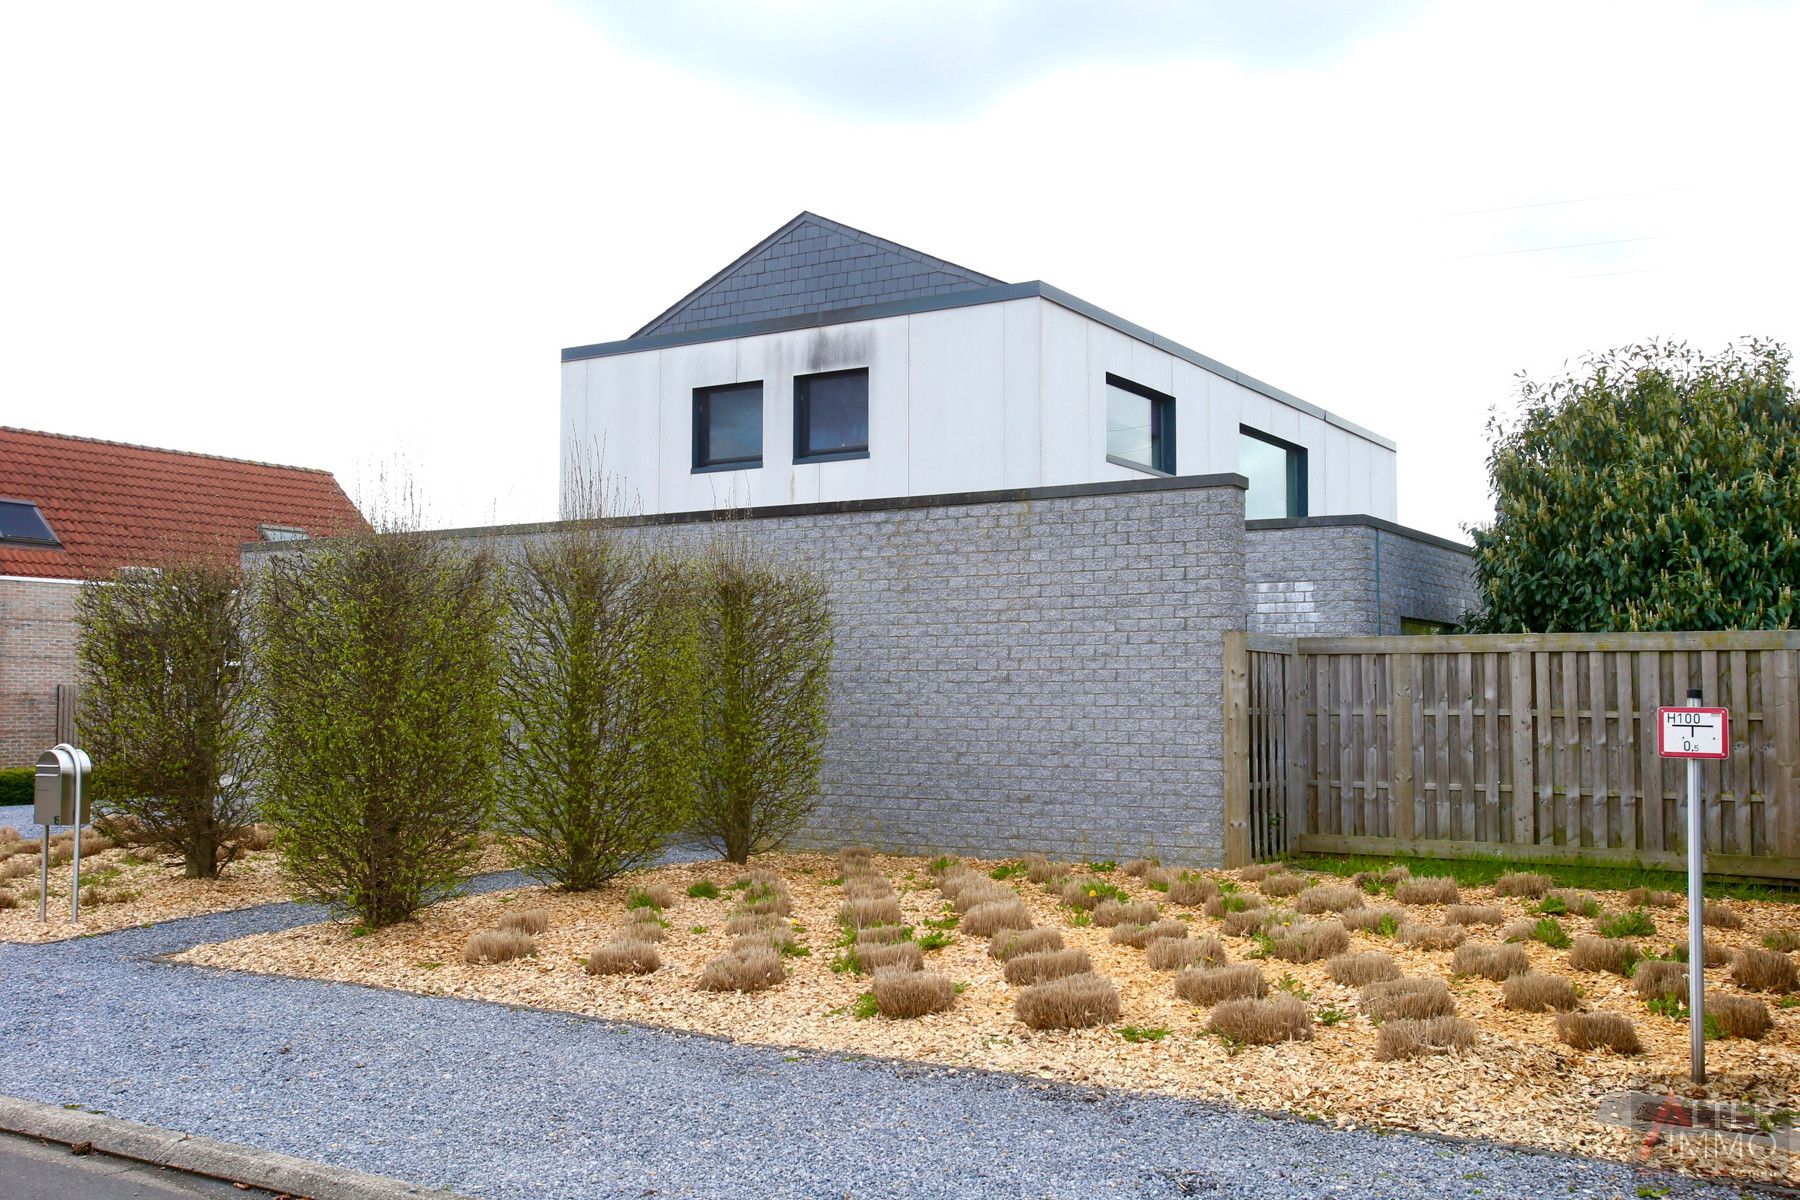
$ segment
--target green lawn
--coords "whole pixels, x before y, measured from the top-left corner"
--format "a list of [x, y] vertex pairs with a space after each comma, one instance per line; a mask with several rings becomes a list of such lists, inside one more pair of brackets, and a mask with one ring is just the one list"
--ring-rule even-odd
[[[1292, 857], [1296, 866], [1346, 877], [1364, 871], [1379, 871], [1403, 863], [1416, 874], [1448, 876], [1467, 886], [1489, 885], [1502, 873], [1516, 870], [1540, 873], [1554, 879], [1559, 886], [1598, 890], [1622, 890], [1640, 886], [1686, 894], [1686, 874], [1658, 869], [1511, 861], [1497, 858], [1452, 859], [1344, 855], [1340, 856], [1308, 855]], [[1708, 879], [1704, 890], [1708, 897], [1800, 903], [1800, 881], [1778, 882], [1734, 882]]]

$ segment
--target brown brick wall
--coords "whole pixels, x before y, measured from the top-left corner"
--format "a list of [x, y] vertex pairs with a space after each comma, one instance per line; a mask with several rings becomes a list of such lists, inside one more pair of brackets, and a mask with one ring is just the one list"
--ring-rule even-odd
[[80, 584], [74, 581], [0, 579], [0, 766], [29, 765], [56, 741], [55, 687], [59, 684], [73, 684], [77, 680], [75, 611]]

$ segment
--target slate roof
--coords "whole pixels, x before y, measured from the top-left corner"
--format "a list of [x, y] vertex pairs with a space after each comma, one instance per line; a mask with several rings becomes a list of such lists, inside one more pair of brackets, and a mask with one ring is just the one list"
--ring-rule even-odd
[[682, 332], [771, 318], [919, 298], [999, 285], [1002, 281], [814, 214], [803, 211], [631, 336]]
[[55, 548], [0, 541], [0, 575], [79, 579], [106, 577], [121, 566], [150, 565], [169, 556], [200, 555], [236, 559], [240, 544], [263, 540], [262, 525], [299, 529], [318, 537], [362, 526], [361, 515], [329, 472], [0, 426], [0, 499], [29, 501], [38, 505], [61, 545]]

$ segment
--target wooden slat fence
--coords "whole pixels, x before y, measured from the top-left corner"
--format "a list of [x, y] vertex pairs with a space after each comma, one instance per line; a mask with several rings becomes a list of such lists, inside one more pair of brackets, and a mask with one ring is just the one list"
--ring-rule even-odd
[[1558, 859], [1677, 866], [1685, 854], [1685, 768], [1656, 754], [1653, 719], [1657, 706], [1684, 704], [1689, 686], [1701, 687], [1705, 703], [1731, 709], [1732, 757], [1703, 767], [1705, 847], [1712, 871], [1769, 877], [1800, 877], [1800, 632], [1597, 634], [1288, 639], [1228, 634], [1225, 659], [1226, 861], [1247, 862], [1291, 851]]

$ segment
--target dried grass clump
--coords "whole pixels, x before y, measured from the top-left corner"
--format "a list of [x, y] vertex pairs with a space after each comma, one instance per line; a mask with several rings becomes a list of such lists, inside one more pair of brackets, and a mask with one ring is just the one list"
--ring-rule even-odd
[[1275, 958], [1296, 963], [1308, 963], [1342, 953], [1349, 948], [1349, 933], [1339, 921], [1330, 920], [1299, 925], [1273, 935], [1269, 953]]
[[1553, 904], [1560, 904], [1568, 913], [1591, 917], [1596, 917], [1600, 915], [1602, 907], [1597, 897], [1588, 891], [1566, 888], [1556, 888], [1546, 892], [1542, 899]]
[[505, 930], [513, 930], [532, 935], [541, 934], [549, 928], [551, 921], [550, 913], [541, 907], [510, 912], [503, 916], [498, 924], [498, 928]]
[[1460, 890], [1454, 879], [1443, 877], [1419, 877], [1404, 879], [1396, 885], [1394, 895], [1396, 900], [1406, 905], [1453, 904], [1460, 902]]
[[22, 856], [7, 859], [0, 863], [0, 880], [22, 878], [38, 872], [38, 865], [35, 857], [28, 859]]
[[1226, 936], [1245, 936], [1262, 931], [1275, 919], [1275, 915], [1271, 910], [1264, 908], [1253, 908], [1245, 911], [1229, 913], [1225, 915], [1222, 928]]
[[923, 967], [923, 952], [917, 944], [909, 942], [856, 944], [854, 948], [855, 958], [865, 972], [876, 972], [892, 969], [908, 971], [921, 971]]
[[1277, 863], [1260, 863], [1248, 865], [1238, 870], [1238, 876], [1242, 881], [1259, 883], [1272, 875], [1287, 870], [1285, 864]]
[[1159, 860], [1152, 858], [1139, 858], [1127, 862], [1121, 869], [1124, 874], [1138, 878], [1145, 878], [1153, 871], [1159, 869], [1161, 865]]
[[0, 910], [7, 910], [15, 908], [19, 906], [20, 902], [19, 898], [11, 892], [6, 890], [0, 890]]
[[1089, 877], [1064, 880], [1058, 892], [1060, 902], [1067, 906], [1092, 912], [1103, 902], [1105, 898], [1092, 892], [1095, 885], [1105, 882]]
[[1358, 889], [1345, 885], [1322, 884], [1302, 891], [1297, 898], [1293, 907], [1302, 914], [1340, 913], [1365, 906], [1364, 896]]
[[1759, 948], [1748, 948], [1739, 952], [1732, 965], [1731, 976], [1734, 983], [1745, 990], [1781, 994], [1792, 992], [1796, 989], [1796, 970], [1793, 960], [1783, 953]]
[[[1130, 946], [1141, 949], [1147, 946], [1154, 936], [1159, 936], [1153, 933], [1154, 926], [1142, 924], [1120, 924], [1111, 928], [1107, 939], [1110, 944]], [[1181, 932], [1185, 933], [1185, 926]]]
[[879, 900], [892, 898], [894, 893], [891, 883], [883, 876], [858, 876], [846, 879], [844, 890], [846, 897], [851, 900]]
[[625, 924], [618, 932], [617, 936], [622, 939], [643, 943], [659, 943], [666, 939], [667, 931], [659, 921], [632, 921]]
[[792, 909], [792, 898], [785, 890], [769, 890], [755, 895], [747, 893], [745, 899], [738, 904], [737, 913], [744, 915], [770, 915], [782, 917], [790, 916]]
[[641, 941], [615, 940], [595, 949], [585, 961], [585, 969], [590, 975], [650, 974], [661, 966], [659, 952], [654, 946]]
[[653, 907], [660, 910], [672, 907], [677, 903], [676, 893], [669, 887], [659, 882], [631, 889], [629, 901], [632, 907]]
[[1286, 897], [1296, 895], [1305, 889], [1307, 881], [1301, 876], [1284, 872], [1270, 875], [1258, 884], [1259, 889], [1266, 897]]
[[1191, 939], [1185, 938], [1154, 938], [1146, 946], [1147, 965], [1156, 970], [1177, 970], [1200, 964], [1211, 966], [1224, 963], [1228, 956], [1222, 943], [1214, 937]]
[[1499, 876], [1492, 886], [1498, 895], [1516, 897], [1539, 898], [1553, 886], [1553, 879], [1540, 873], [1508, 871]]
[[[259, 823], [250, 826], [245, 832], [241, 845], [246, 852], [262, 852], [272, 848], [276, 839], [276, 832], [272, 826]], [[118, 844], [130, 844], [114, 836], [113, 840]]]
[[777, 930], [785, 930], [789, 928], [786, 922], [773, 914], [743, 914], [729, 918], [725, 926], [725, 932], [729, 935], [735, 937]]
[[981, 884], [960, 889], [952, 899], [952, 903], [958, 912], [966, 915], [975, 909], [987, 905], [1018, 901], [1018, 894], [1013, 888], [987, 879]]
[[1075, 868], [1073, 864], [1048, 861], [1039, 856], [1029, 856], [1026, 861], [1027, 877], [1032, 883], [1042, 885], [1055, 878], [1068, 876]]
[[904, 918], [897, 901], [891, 899], [862, 899], [849, 901], [840, 910], [840, 923], [851, 928], [900, 924]]
[[1507, 924], [1501, 933], [1502, 940], [1509, 943], [1522, 942], [1532, 940], [1536, 922], [1529, 920], [1521, 920]]
[[1077, 948], [1058, 950], [1047, 950], [1021, 954], [1006, 960], [1003, 974], [1007, 983], [1016, 986], [1030, 986], [1066, 977], [1091, 973], [1092, 965], [1086, 950]]
[[1074, 974], [1025, 988], [1015, 1000], [1015, 1016], [1031, 1029], [1071, 1029], [1111, 1023], [1118, 1019], [1120, 1010], [1117, 991], [1111, 980], [1091, 974]]
[[873, 856], [873, 850], [865, 846], [856, 845], [840, 848], [834, 855], [835, 862], [841, 867], [846, 867], [854, 863], [868, 864]]
[[1378, 1024], [1391, 1019], [1408, 1019], [1419, 1020], [1454, 1014], [1455, 1002], [1443, 978], [1413, 976], [1370, 984], [1363, 989], [1359, 997], [1359, 1008]]
[[1365, 932], [1372, 931], [1390, 919], [1396, 927], [1404, 925], [1407, 914], [1402, 910], [1389, 907], [1383, 908], [1367, 908], [1351, 910], [1343, 914], [1340, 919], [1347, 928]]
[[1568, 953], [1570, 965], [1580, 971], [1603, 971], [1629, 977], [1638, 959], [1637, 951], [1631, 944], [1622, 940], [1585, 935], [1576, 936]]
[[1707, 1024], [1714, 1025], [1725, 1038], [1759, 1039], [1771, 1029], [1772, 1023], [1768, 1007], [1763, 1001], [1750, 997], [1708, 993], [1704, 998]]
[[1388, 953], [1372, 952], [1340, 954], [1331, 958], [1326, 964], [1326, 971], [1329, 978], [1343, 985], [1361, 987], [1373, 983], [1390, 981], [1401, 977], [1401, 972]]
[[1470, 1047], [1475, 1041], [1476, 1027], [1468, 1021], [1452, 1016], [1441, 1016], [1423, 1020], [1401, 1019], [1384, 1023], [1378, 1031], [1374, 1056], [1377, 1061], [1399, 1061], [1430, 1054], [1445, 1053]]
[[1702, 921], [1705, 926], [1735, 930], [1743, 926], [1743, 918], [1736, 910], [1721, 902], [1711, 901], [1703, 901], [1702, 910]]
[[535, 939], [528, 934], [515, 930], [482, 930], [471, 935], [465, 945], [463, 960], [466, 964], [477, 965], [495, 964], [531, 955], [536, 950]]
[[961, 919], [960, 928], [970, 936], [979, 937], [989, 936], [1001, 930], [1022, 930], [1032, 928], [1033, 921], [1029, 911], [1014, 893], [1010, 899], [993, 901], [971, 908]]
[[875, 971], [872, 988], [877, 1009], [882, 1016], [892, 1019], [909, 1019], [946, 1011], [954, 1006], [956, 994], [953, 982], [945, 975], [905, 969], [885, 969]]
[[1636, 887], [1626, 891], [1626, 904], [1631, 907], [1675, 907], [1681, 903], [1682, 898], [1678, 893], [1641, 887]]
[[1210, 877], [1191, 873], [1182, 873], [1169, 880], [1167, 899], [1173, 904], [1188, 906], [1203, 904], [1220, 894], [1218, 886]]
[[1226, 906], [1228, 900], [1241, 903], [1243, 911], [1267, 908], [1267, 901], [1259, 895], [1252, 893], [1237, 893], [1229, 897], [1223, 894], [1216, 894], [1205, 901], [1202, 911], [1204, 916], [1214, 919], [1230, 915]]
[[1688, 990], [1688, 972], [1685, 964], [1663, 960], [1647, 960], [1637, 964], [1631, 976], [1633, 990], [1639, 998], [1647, 1001], [1654, 999], [1684, 999]]
[[702, 991], [735, 991], [748, 993], [764, 990], [785, 979], [785, 966], [779, 953], [769, 945], [740, 943], [732, 951], [710, 960], [703, 969], [697, 985]]
[[1181, 970], [1174, 978], [1174, 991], [1179, 998], [1196, 1005], [1207, 1006], [1234, 999], [1263, 997], [1267, 991], [1267, 983], [1259, 967], [1251, 963]]
[[1003, 962], [1022, 955], [1064, 949], [1064, 943], [1060, 931], [1053, 928], [1032, 928], [1021, 930], [1003, 930], [994, 934], [988, 948], [989, 956]]
[[1783, 953], [1800, 951], [1800, 929], [1780, 929], [1765, 935], [1762, 940], [1764, 946], [1770, 950]]
[[1157, 909], [1153, 902], [1143, 902], [1123, 903], [1109, 899], [1098, 904], [1093, 911], [1093, 924], [1100, 927], [1111, 927], [1123, 924], [1148, 924], [1156, 919]]
[[1284, 994], [1266, 999], [1237, 999], [1224, 1001], [1214, 1007], [1208, 1019], [1207, 1031], [1244, 1044], [1270, 1044], [1287, 1041], [1310, 1040], [1313, 1035], [1312, 1022], [1305, 1004], [1296, 997]]
[[1522, 946], [1514, 944], [1466, 943], [1456, 948], [1452, 968], [1456, 974], [1478, 976], [1494, 982], [1501, 982], [1530, 970], [1530, 963]]
[[1400, 944], [1416, 949], [1440, 951], [1453, 949], [1464, 941], [1467, 935], [1465, 927], [1440, 924], [1434, 925], [1410, 924], [1402, 927], [1395, 937]]
[[904, 925], [878, 925], [862, 927], [856, 931], [856, 942], [865, 944], [892, 943], [906, 941], [910, 939], [910, 930]]
[[1508, 978], [1503, 985], [1502, 994], [1505, 1006], [1516, 1010], [1535, 1013], [1550, 1010], [1567, 1011], [1575, 1009], [1580, 1003], [1572, 982], [1560, 976], [1536, 972], [1528, 972]]
[[1633, 1022], [1624, 1017], [1609, 1013], [1590, 1013], [1568, 1012], [1557, 1016], [1557, 1035], [1560, 1040], [1574, 1048], [1582, 1050], [1607, 1049], [1620, 1054], [1633, 1055], [1643, 1052]]
[[1455, 925], [1500, 925], [1504, 916], [1500, 907], [1462, 904], [1447, 906], [1443, 916], [1445, 923]]

